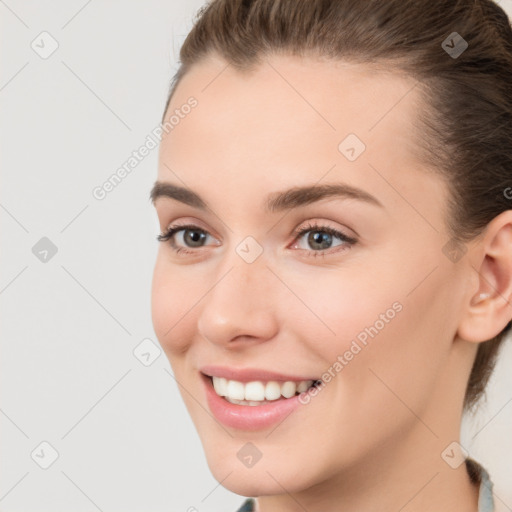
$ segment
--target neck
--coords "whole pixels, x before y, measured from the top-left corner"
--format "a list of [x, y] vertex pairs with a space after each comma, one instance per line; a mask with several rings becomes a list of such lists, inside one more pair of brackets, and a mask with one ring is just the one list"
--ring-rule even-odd
[[454, 469], [440, 456], [458, 435], [445, 435], [437, 437], [420, 422], [410, 432], [407, 439], [401, 438], [390, 442], [369, 454], [365, 459], [345, 468], [338, 474], [326, 481], [322, 481], [299, 493], [258, 497], [256, 508], [256, 512], [305, 512], [325, 512], [342, 510], [346, 512], [422, 512], [451, 512], [455, 510], [463, 512], [478, 512], [479, 485], [472, 483], [464, 462]]

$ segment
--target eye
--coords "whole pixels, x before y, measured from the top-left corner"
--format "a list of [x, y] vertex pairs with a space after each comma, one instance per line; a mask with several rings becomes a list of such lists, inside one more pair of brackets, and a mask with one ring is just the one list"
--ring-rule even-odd
[[[326, 256], [326, 250], [331, 249], [334, 239], [338, 239], [341, 243], [337, 246], [342, 248], [335, 251], [330, 251], [331, 253], [346, 249], [358, 242], [355, 238], [346, 235], [342, 232], [328, 226], [324, 226], [314, 223], [301, 228], [296, 234], [296, 240], [301, 238], [305, 235], [309, 233], [305, 240], [308, 247], [298, 247], [305, 250], [308, 256]], [[297, 243], [292, 246], [295, 248], [301, 244]], [[309, 247], [314, 249], [312, 251], [307, 248]]]
[[[187, 250], [186, 246], [192, 248], [192, 249], [202, 247], [202, 243], [210, 236], [208, 233], [197, 226], [190, 224], [182, 225], [170, 226], [164, 233], [157, 236], [156, 239], [160, 242], [170, 241], [171, 248], [177, 253], [183, 252], [186, 253], [193, 253], [194, 251]], [[176, 244], [175, 237], [179, 233], [180, 237], [186, 244], [185, 248]]]
[[[295, 237], [294, 242], [310, 232], [310, 234], [305, 241], [312, 249], [297, 246], [301, 245], [295, 242], [292, 247], [304, 250], [308, 256], [326, 255], [326, 250], [331, 249], [334, 239], [339, 240], [341, 248], [333, 252], [346, 249], [355, 244], [357, 240], [333, 228], [313, 223], [302, 228], [294, 233]], [[169, 241], [171, 248], [177, 253], [181, 253], [192, 254], [198, 252], [193, 249], [198, 249], [202, 247], [209, 236], [209, 233], [195, 225], [189, 224], [171, 226], [163, 233], [156, 237], [159, 242]], [[179, 234], [180, 244], [174, 239]]]

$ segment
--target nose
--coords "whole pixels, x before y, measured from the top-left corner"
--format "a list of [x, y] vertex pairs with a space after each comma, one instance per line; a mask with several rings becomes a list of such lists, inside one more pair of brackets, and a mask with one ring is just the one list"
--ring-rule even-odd
[[274, 289], [277, 283], [275, 277], [267, 267], [262, 257], [251, 263], [247, 263], [242, 260], [238, 261], [234, 258], [220, 276], [212, 283], [212, 287], [201, 302], [202, 306], [197, 323], [199, 333], [209, 341], [222, 347], [232, 349], [242, 346], [246, 347], [248, 343], [262, 343], [275, 337], [278, 329], [277, 313], [278, 309], [276, 302], [279, 295]]

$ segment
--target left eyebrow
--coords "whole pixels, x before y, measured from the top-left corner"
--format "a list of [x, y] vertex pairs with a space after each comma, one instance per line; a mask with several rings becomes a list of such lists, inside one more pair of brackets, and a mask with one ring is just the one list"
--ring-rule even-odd
[[164, 182], [156, 181], [153, 186], [150, 193], [150, 199], [154, 205], [159, 197], [165, 197], [177, 200], [183, 203], [206, 211], [207, 206], [206, 202], [196, 193], [187, 188], [172, 184], [168, 182]]
[[[321, 200], [333, 197], [345, 199], [355, 199], [376, 206], [384, 208], [381, 202], [376, 198], [362, 189], [343, 183], [332, 184], [316, 185], [298, 187], [294, 187], [284, 191], [272, 192], [267, 198], [265, 202], [265, 210], [272, 213], [304, 206]], [[187, 188], [172, 184], [168, 182], [162, 182], [156, 181], [150, 193], [150, 199], [154, 205], [159, 197], [165, 197], [174, 199], [183, 203], [203, 210], [207, 210], [207, 204], [198, 194]]]

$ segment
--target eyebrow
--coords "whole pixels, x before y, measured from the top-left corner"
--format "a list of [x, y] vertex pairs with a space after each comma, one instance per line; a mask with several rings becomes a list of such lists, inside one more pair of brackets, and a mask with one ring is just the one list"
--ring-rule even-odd
[[[295, 208], [333, 197], [348, 199], [355, 199], [376, 206], [384, 208], [381, 202], [376, 198], [367, 192], [359, 188], [343, 183], [329, 184], [294, 187], [284, 191], [274, 192], [268, 195], [265, 204], [265, 211], [273, 213]], [[198, 194], [187, 188], [183, 187], [167, 182], [156, 181], [150, 193], [150, 198], [153, 204], [161, 197], [170, 198], [199, 209], [204, 210], [208, 208], [207, 204]]]

